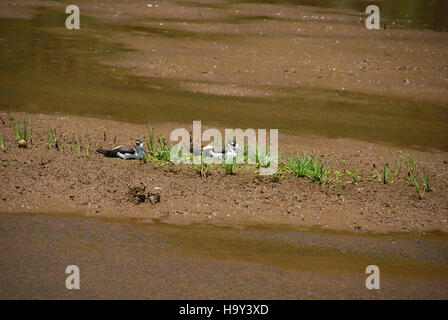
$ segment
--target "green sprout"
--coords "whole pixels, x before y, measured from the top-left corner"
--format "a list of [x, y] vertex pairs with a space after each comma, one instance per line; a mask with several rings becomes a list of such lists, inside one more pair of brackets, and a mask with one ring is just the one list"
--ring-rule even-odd
[[54, 145], [56, 149], [59, 149], [58, 142], [57, 143], [57, 138], [56, 129], [52, 128], [50, 128], [50, 129], [47, 136], [47, 149], [49, 149]]
[[413, 184], [414, 181], [416, 176], [417, 166], [417, 155], [404, 154], [404, 162], [405, 166], [407, 169], [407, 177], [410, 184]]
[[415, 187], [418, 194], [419, 201], [420, 199], [421, 201], [424, 197], [425, 192], [424, 188], [423, 190], [421, 189], [416, 177], [414, 176], [412, 180], [412, 183]]
[[361, 179], [361, 177], [359, 173], [355, 171], [350, 171], [346, 170], [347, 176], [348, 174], [354, 184], [358, 184], [358, 183]]
[[79, 158], [81, 155], [81, 145], [82, 141], [81, 139], [81, 135], [78, 135], [77, 142], [77, 154]]
[[236, 172], [236, 158], [237, 157], [233, 156], [231, 162], [229, 162], [226, 160], [223, 161], [224, 165], [225, 173], [227, 175], [234, 175]]
[[401, 171], [402, 165], [402, 163], [394, 153], [394, 164], [393, 173], [395, 177], [398, 177]]
[[12, 125], [16, 138], [17, 141], [23, 140], [27, 142], [31, 137], [32, 132], [33, 130], [29, 123], [29, 120], [26, 118], [24, 118], [22, 126], [21, 126], [19, 122], [15, 116], [13, 116], [12, 123]]
[[387, 182], [388, 177], [388, 173], [389, 167], [388, 162], [385, 162], [383, 169], [382, 179], [381, 179], [383, 184], [386, 184]]
[[193, 169], [203, 178], [205, 178], [211, 174], [210, 170], [210, 166], [201, 159], [201, 163], [197, 165], [193, 164]]
[[148, 153], [152, 154], [153, 153], [156, 151], [156, 143], [154, 137], [154, 130], [152, 127], [150, 122], [149, 121], [147, 125], [148, 133], [148, 138], [147, 143]]
[[421, 163], [420, 162], [420, 166], [422, 173], [422, 179], [425, 193], [430, 191], [429, 182], [429, 177], [425, 169], [423, 164]]
[[154, 155], [156, 159], [161, 160], [168, 162], [170, 161], [171, 153], [171, 148], [163, 135], [159, 134], [157, 137], [157, 141], [158, 147], [156, 152], [154, 149]]

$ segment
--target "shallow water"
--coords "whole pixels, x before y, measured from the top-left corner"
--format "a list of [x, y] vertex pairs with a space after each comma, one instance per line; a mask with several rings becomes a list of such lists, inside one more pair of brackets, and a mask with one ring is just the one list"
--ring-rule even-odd
[[[73, 215], [15, 214], [0, 214], [0, 298], [172, 298], [179, 299], [224, 298], [239, 299], [248, 298], [265, 299], [330, 298], [448, 298], [448, 246], [445, 237], [431, 236], [410, 236], [360, 236], [348, 233], [328, 233], [288, 227], [268, 226], [239, 229], [200, 225], [188, 226], [173, 226], [158, 222], [148, 224], [138, 220], [82, 217]], [[79, 266], [81, 277], [81, 291], [70, 291], [65, 288], [65, 267], [72, 264]], [[365, 268], [373, 263], [380, 268], [381, 290], [373, 291], [365, 289]]]
[[[90, 30], [75, 36], [65, 30], [62, 22], [67, 16], [60, 10], [40, 8], [32, 19], [0, 19], [0, 109], [35, 112], [72, 114], [114, 119], [145, 124], [149, 119], [153, 122], [173, 122], [188, 123], [200, 119], [206, 124], [233, 127], [278, 128], [280, 132], [298, 134], [305, 133], [333, 137], [345, 137], [371, 141], [382, 141], [404, 146], [419, 146], [423, 148], [448, 150], [448, 125], [446, 107], [396, 98], [392, 99], [384, 97], [364, 94], [344, 93], [329, 90], [313, 89], [294, 90], [292, 97], [269, 98], [254, 98], [228, 97], [189, 92], [180, 89], [177, 81], [134, 76], [130, 72], [99, 64], [105, 59], [119, 56], [129, 50], [119, 44], [112, 44], [103, 39], [116, 36], [120, 32], [132, 32], [132, 27], [115, 23], [105, 23], [83, 16], [83, 28]], [[180, 33], [173, 34], [148, 31], [148, 37], [186, 37], [192, 35]], [[289, 88], [282, 88], [285, 92], [292, 93]]]
[[381, 19], [385, 20], [384, 22], [394, 23], [400, 26], [407, 28], [429, 29], [439, 31], [448, 31], [448, 21], [447, 17], [448, 7], [448, 2], [443, 0], [435, 0], [431, 1], [425, 0], [388, 0], [376, 1], [354, 0], [270, 0], [266, 1], [250, 0], [232, 0], [232, 2], [245, 2], [276, 3], [313, 6], [325, 7], [326, 8], [352, 9], [362, 13], [368, 5], [377, 5], [380, 9]]

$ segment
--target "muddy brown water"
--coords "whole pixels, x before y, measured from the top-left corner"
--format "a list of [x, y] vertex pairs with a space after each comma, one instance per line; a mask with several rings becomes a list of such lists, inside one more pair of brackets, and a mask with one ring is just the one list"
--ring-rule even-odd
[[[418, 146], [431, 149], [448, 150], [448, 127], [446, 107], [425, 102], [419, 102], [398, 98], [320, 89], [291, 89], [286, 87], [282, 89], [285, 93], [293, 93], [293, 97], [230, 97], [190, 92], [181, 89], [178, 81], [130, 75], [128, 71], [100, 64], [103, 60], [118, 57], [129, 50], [120, 44], [107, 42], [106, 38], [119, 39], [116, 34], [134, 32], [130, 25], [106, 22], [83, 16], [83, 27], [90, 31], [73, 35], [66, 31], [63, 23], [66, 17], [64, 11], [51, 8], [37, 8], [32, 19], [0, 19], [0, 109], [39, 113], [62, 113], [114, 119], [138, 123], [172, 122], [187, 123], [200, 119], [206, 124], [230, 127], [278, 128], [282, 133], [303, 134], [314, 134], [330, 137], [345, 137], [371, 141], [388, 142], [404, 146]], [[152, 32], [147, 33], [148, 41], [153, 37], [168, 37], [172, 38], [201, 37], [190, 33], [174, 32]], [[213, 37], [223, 37], [218, 34]]]
[[232, 0], [232, 2], [251, 3], [262, 3], [285, 4], [315, 6], [327, 8], [348, 9], [352, 9], [362, 13], [368, 5], [377, 5], [380, 9], [381, 18], [383, 22], [396, 24], [404, 28], [409, 28], [428, 29], [440, 31], [448, 31], [448, 20], [445, 13], [448, 12], [448, 2], [443, 0], [428, 1], [426, 0], [385, 0], [379, 1], [351, 0], [270, 0]]
[[[448, 246], [444, 235], [394, 235], [361, 236], [348, 233], [325, 232], [308, 229], [266, 225], [241, 228], [225, 228], [203, 225], [181, 226], [127, 219], [93, 218], [74, 215], [52, 214], [0, 214], [0, 298], [63, 298], [141, 298], [166, 299], [231, 298], [235, 299], [256, 298], [276, 299], [319, 298], [448, 298]], [[65, 288], [65, 268], [73, 263], [80, 268], [81, 290], [72, 291]], [[381, 289], [372, 291], [365, 288], [365, 268], [372, 263], [380, 268]]]

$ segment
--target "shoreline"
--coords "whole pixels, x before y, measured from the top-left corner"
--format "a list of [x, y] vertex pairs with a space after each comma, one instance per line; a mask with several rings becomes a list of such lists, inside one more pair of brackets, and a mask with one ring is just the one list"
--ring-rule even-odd
[[[415, 150], [387, 146], [349, 139], [331, 139], [314, 136], [294, 136], [279, 134], [279, 152], [284, 155], [299, 152], [313, 153], [320, 156], [331, 164], [331, 170], [343, 173], [339, 181], [319, 184], [299, 179], [286, 171], [274, 176], [259, 176], [254, 167], [246, 165], [238, 167], [235, 175], [226, 175], [221, 168], [211, 168], [211, 175], [203, 178], [189, 165], [169, 165], [155, 161], [149, 162], [105, 158], [94, 152], [99, 147], [107, 148], [116, 144], [129, 143], [138, 138], [146, 140], [147, 128], [143, 125], [74, 116], [32, 114], [16, 113], [18, 119], [28, 118], [33, 129], [32, 142], [27, 149], [18, 148], [9, 120], [9, 114], [0, 112], [5, 124], [0, 123], [0, 130], [7, 151], [0, 153], [1, 166], [0, 174], [6, 185], [0, 193], [0, 211], [5, 213], [42, 212], [81, 213], [88, 216], [156, 219], [166, 223], [185, 224], [202, 223], [220, 226], [275, 225], [317, 227], [327, 230], [353, 231], [370, 233], [448, 231], [448, 203], [445, 196], [448, 187], [437, 175], [447, 170], [448, 152], [418, 152], [418, 160], [422, 162], [428, 172], [432, 191], [425, 194], [424, 200], [419, 200], [415, 189], [400, 177], [383, 185], [371, 176], [381, 167], [386, 154], [389, 162], [393, 161], [392, 155], [417, 154]], [[147, 186], [144, 192], [159, 193], [160, 201], [148, 201], [138, 204], [130, 196], [130, 188], [141, 186], [143, 182]], [[163, 123], [154, 126], [155, 131], [169, 138], [169, 132], [181, 124]], [[46, 146], [49, 129], [56, 128], [60, 150]], [[361, 177], [357, 183], [351, 182], [347, 171], [357, 171]], [[78, 158], [76, 138], [80, 134], [82, 139], [81, 154]], [[90, 153], [87, 157], [85, 147], [90, 144]]]

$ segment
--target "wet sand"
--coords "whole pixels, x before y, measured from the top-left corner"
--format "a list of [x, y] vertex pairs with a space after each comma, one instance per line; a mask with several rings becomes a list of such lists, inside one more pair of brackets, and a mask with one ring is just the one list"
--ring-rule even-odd
[[[423, 164], [428, 175], [431, 189], [421, 201], [414, 186], [409, 184], [403, 163], [398, 176], [394, 175], [394, 155], [400, 160], [406, 154], [417, 154], [415, 150], [386, 146], [347, 139], [330, 139], [311, 136], [295, 136], [279, 134], [279, 151], [282, 156], [299, 152], [313, 153], [329, 163], [332, 171], [327, 182], [321, 185], [297, 178], [289, 171], [281, 171], [271, 176], [260, 176], [258, 168], [246, 164], [238, 167], [235, 175], [226, 175], [221, 165], [209, 169], [210, 176], [203, 177], [190, 165], [177, 165], [155, 161], [126, 161], [116, 158], [106, 158], [94, 150], [108, 148], [148, 137], [148, 128], [143, 125], [80, 117], [16, 114], [19, 119], [28, 118], [33, 129], [33, 138], [27, 149], [19, 148], [9, 121], [10, 113], [0, 113], [5, 122], [0, 124], [0, 132], [4, 138], [5, 152], [0, 152], [0, 178], [6, 183], [0, 190], [0, 212], [82, 212], [87, 215], [98, 216], [154, 218], [177, 224], [203, 223], [231, 225], [271, 223], [308, 226], [320, 226], [324, 228], [362, 232], [422, 232], [434, 230], [448, 232], [448, 214], [446, 174], [448, 165], [448, 154], [443, 152], [418, 152], [418, 160]], [[130, 193], [131, 188], [146, 185], [147, 192], [160, 194], [160, 202], [138, 202]], [[191, 124], [172, 124], [155, 125], [155, 134], [161, 133], [168, 139], [172, 130], [181, 127], [190, 128]], [[383, 167], [386, 160], [390, 166], [389, 177], [385, 185], [375, 176]], [[47, 146], [49, 128], [56, 128], [59, 149]], [[359, 173], [359, 181], [355, 183], [346, 171]], [[80, 155], [77, 150], [78, 136], [81, 136]], [[90, 150], [87, 155], [87, 144]]]
[[[387, 237], [365, 238], [341, 234], [318, 234], [308, 230], [242, 229], [211, 228], [202, 226], [178, 227], [158, 223], [150, 224], [129, 220], [97, 219], [63, 215], [20, 215], [0, 214], [0, 272], [0, 299], [243, 299], [382, 299], [446, 299], [448, 295], [448, 267], [446, 242], [429, 237], [400, 239]], [[379, 265], [381, 272], [381, 290], [367, 290], [365, 286], [365, 267], [370, 264]], [[65, 285], [65, 268], [73, 263], [80, 268], [80, 290], [66, 290]]]

